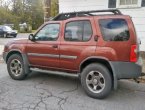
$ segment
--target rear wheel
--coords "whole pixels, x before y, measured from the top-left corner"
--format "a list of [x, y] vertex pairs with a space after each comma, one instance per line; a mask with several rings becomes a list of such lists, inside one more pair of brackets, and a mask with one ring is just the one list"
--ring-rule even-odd
[[109, 71], [105, 66], [101, 64], [94, 63], [89, 65], [83, 70], [83, 72], [81, 74], [81, 83], [83, 88], [87, 94], [88, 95], [91, 97], [100, 99], [104, 98], [109, 95], [110, 91], [111, 93], [112, 84], [112, 80], [111, 75]]
[[14, 79], [17, 80], [21, 80], [25, 79], [27, 75], [24, 70], [24, 64], [21, 56], [17, 54], [13, 54], [15, 55], [11, 55], [8, 59], [7, 63], [7, 67], [9, 74], [13, 80]]

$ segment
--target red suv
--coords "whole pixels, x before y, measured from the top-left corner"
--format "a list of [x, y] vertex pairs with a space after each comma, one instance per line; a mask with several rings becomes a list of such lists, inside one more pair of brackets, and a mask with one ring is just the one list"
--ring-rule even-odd
[[[141, 75], [142, 69], [142, 60], [139, 55], [139, 47], [137, 37], [133, 23], [130, 16], [124, 15], [118, 10], [99, 10], [97, 11], [87, 11], [68, 13], [64, 13], [60, 14], [50, 21], [41, 26], [35, 34], [31, 34], [28, 39], [17, 40], [10, 42], [5, 46], [3, 54], [4, 59], [7, 64], [7, 68], [10, 76], [16, 80], [21, 80], [25, 78], [30, 72], [30, 68], [36, 68], [55, 71], [60, 71], [70, 73], [78, 74], [83, 88], [88, 95], [94, 98], [104, 98], [111, 92], [112, 88], [117, 89], [117, 80], [122, 79], [137, 78]], [[108, 12], [114, 13], [112, 14], [101, 14], [99, 13]]]

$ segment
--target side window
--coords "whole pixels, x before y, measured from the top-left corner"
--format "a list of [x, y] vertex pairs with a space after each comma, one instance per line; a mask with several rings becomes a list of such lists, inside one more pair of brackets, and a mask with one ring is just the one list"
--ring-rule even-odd
[[100, 27], [103, 37], [104, 40], [107, 41], [125, 41], [129, 40], [130, 36], [127, 22], [123, 19], [103, 19], [99, 20], [99, 23]]
[[90, 39], [92, 35], [93, 34], [91, 25], [89, 21], [85, 21], [83, 24], [84, 26], [84, 30], [83, 37], [83, 41], [87, 41], [90, 40]]
[[92, 35], [92, 30], [91, 25], [89, 21], [73, 21], [66, 24], [65, 32], [65, 36], [64, 37], [66, 41], [80, 41], [81, 42], [90, 40], [90, 39]]
[[45, 25], [35, 36], [36, 40], [39, 41], [56, 41], [59, 35], [59, 24], [47, 24], [49, 25]]

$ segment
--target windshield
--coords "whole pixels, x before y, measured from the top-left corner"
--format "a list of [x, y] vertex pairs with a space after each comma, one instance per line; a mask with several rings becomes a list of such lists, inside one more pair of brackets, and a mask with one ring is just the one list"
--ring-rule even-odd
[[12, 29], [10, 27], [6, 26], [5, 25], [3, 29], [6, 31], [12, 31]]

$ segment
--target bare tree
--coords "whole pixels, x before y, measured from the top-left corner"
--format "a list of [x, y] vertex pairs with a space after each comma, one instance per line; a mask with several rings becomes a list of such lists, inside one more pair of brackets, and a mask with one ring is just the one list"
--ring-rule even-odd
[[8, 10], [9, 9], [10, 9], [12, 4], [12, 0], [0, 0], [0, 7], [3, 7]]

